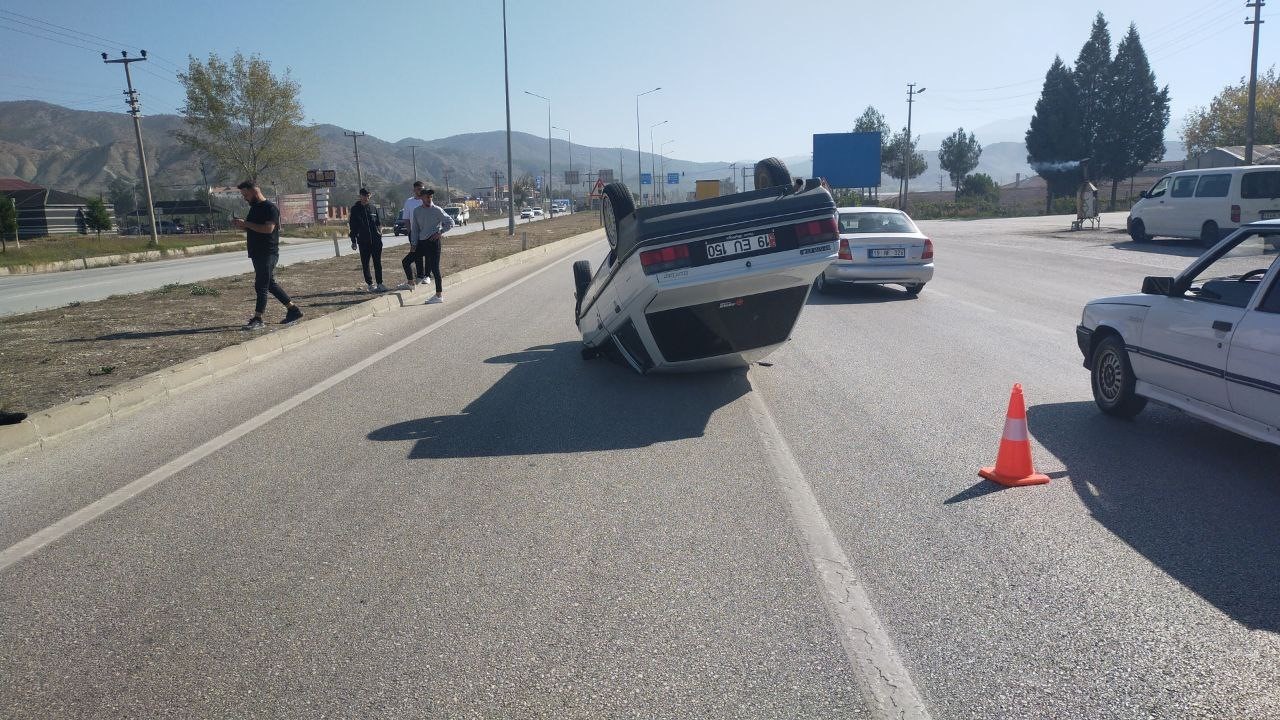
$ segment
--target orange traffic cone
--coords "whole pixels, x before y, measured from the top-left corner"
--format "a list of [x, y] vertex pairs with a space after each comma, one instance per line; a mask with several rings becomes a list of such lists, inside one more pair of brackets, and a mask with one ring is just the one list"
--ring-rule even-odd
[[983, 467], [978, 474], [984, 478], [1008, 487], [1044, 484], [1049, 482], [1050, 477], [1035, 472], [1033, 467], [1022, 388], [1020, 384], [1015, 384], [1012, 390], [1007, 412], [1007, 417], [995, 467]]

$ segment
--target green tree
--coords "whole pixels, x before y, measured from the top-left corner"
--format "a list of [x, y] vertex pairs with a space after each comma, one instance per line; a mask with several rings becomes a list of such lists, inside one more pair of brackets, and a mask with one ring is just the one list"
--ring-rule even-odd
[[1113, 83], [1111, 78], [1112, 66], [1110, 33], [1104, 17], [1100, 11], [1095, 18], [1089, 38], [1082, 47], [1076, 61], [1073, 74], [1078, 95], [1079, 111], [1079, 129], [1082, 156], [1097, 160], [1097, 141], [1108, 118], [1114, 111], [1108, 104], [1109, 96]]
[[15, 204], [14, 200], [8, 195], [0, 195], [0, 252], [7, 252], [7, 244], [6, 239], [12, 234], [15, 240], [18, 228]]
[[517, 206], [521, 206], [525, 205], [534, 192], [535, 186], [535, 180], [531, 173], [525, 173], [513, 183], [512, 188]]
[[1168, 87], [1158, 88], [1135, 26], [1131, 24], [1126, 35], [1119, 44], [1110, 75], [1113, 81], [1107, 95], [1107, 114], [1096, 142], [1093, 168], [1098, 168], [1098, 177], [1111, 180], [1110, 209], [1115, 210], [1117, 190], [1120, 182], [1133, 176], [1147, 164], [1164, 158], [1164, 134], [1170, 119]]
[[173, 133], [179, 142], [211, 160], [222, 170], [236, 177], [256, 181], [267, 175], [285, 182], [304, 169], [306, 161], [314, 156], [319, 143], [313, 130], [303, 125], [304, 115], [299, 98], [300, 86], [287, 71], [281, 76], [273, 75], [269, 63], [258, 55], [245, 56], [238, 51], [229, 63], [212, 53], [205, 63], [190, 56], [188, 70], [178, 76], [186, 91], [186, 102], [181, 112], [186, 122], [186, 129]]
[[1079, 178], [1078, 161], [1084, 157], [1077, 86], [1073, 74], [1058, 56], [1046, 73], [1045, 81], [1026, 135], [1027, 162], [1046, 182], [1046, 212], [1051, 212], [1053, 197], [1072, 193]]
[[962, 180], [956, 198], [965, 197], [993, 203], [999, 200], [999, 188], [995, 181], [988, 175], [984, 173], [977, 173], [965, 176]]
[[[1181, 136], [1189, 155], [1205, 152], [1215, 147], [1244, 145], [1246, 140], [1248, 97], [1248, 79], [1242, 78], [1238, 83], [1227, 87], [1214, 98], [1208, 108], [1200, 107], [1190, 112], [1183, 121]], [[1280, 82], [1274, 66], [1258, 75], [1256, 93], [1255, 144], [1280, 144]]]
[[885, 144], [891, 139], [892, 131], [884, 116], [873, 106], [869, 105], [857, 119], [854, 124], [851, 132], [879, 132], [881, 137], [881, 173], [888, 173], [884, 148]]
[[914, 139], [909, 137], [905, 127], [894, 135], [882, 152], [882, 163], [888, 175], [901, 181], [904, 177], [911, 179], [918, 177], [927, 170], [928, 165], [923, 156], [918, 150], [919, 138], [918, 134]]
[[141, 183], [117, 176], [108, 183], [107, 190], [107, 196], [114, 209], [117, 218], [126, 218], [138, 208], [137, 198], [143, 191]]
[[983, 150], [972, 131], [966, 136], [962, 127], [942, 141], [939, 152], [939, 162], [942, 169], [947, 172], [952, 183], [956, 190], [956, 197], [959, 198], [961, 185], [965, 177], [978, 165]]
[[96, 198], [88, 200], [84, 212], [84, 218], [87, 229], [96, 232], [100, 241], [102, 231], [111, 229], [111, 217], [103, 200]]

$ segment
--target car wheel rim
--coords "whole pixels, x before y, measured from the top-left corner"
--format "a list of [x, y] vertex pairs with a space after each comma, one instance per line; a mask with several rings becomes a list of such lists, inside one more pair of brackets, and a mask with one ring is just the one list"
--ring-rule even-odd
[[611, 246], [616, 246], [616, 231], [614, 219], [614, 212], [611, 201], [606, 197], [603, 203], [603, 207], [604, 223], [607, 237]]
[[1123, 368], [1119, 356], [1113, 352], [1106, 352], [1100, 359], [1098, 367], [1098, 380], [1097, 384], [1099, 393], [1109, 404], [1117, 401], [1122, 393], [1124, 374]]

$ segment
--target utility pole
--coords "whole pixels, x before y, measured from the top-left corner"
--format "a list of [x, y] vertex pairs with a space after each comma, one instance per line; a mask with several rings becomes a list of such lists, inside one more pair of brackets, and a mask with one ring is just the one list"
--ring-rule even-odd
[[452, 203], [452, 201], [449, 186], [449, 178], [452, 171], [446, 167], [442, 173], [446, 191], [445, 198], [446, 203]]
[[365, 136], [365, 132], [349, 132], [343, 131], [344, 136], [351, 137], [353, 141], [353, 145], [356, 169], [357, 173], [357, 182], [359, 189], [364, 187], [361, 174], [357, 138]]
[[207, 165], [205, 160], [201, 159], [199, 163], [199, 167], [204, 184], [206, 193], [207, 209], [207, 219], [210, 234], [214, 234], [211, 192], [207, 174]]
[[413, 178], [414, 182], [418, 182], [418, 177], [416, 165], [416, 149], [422, 146], [416, 145], [411, 145], [413, 168]]
[[[554, 128], [566, 132], [568, 136], [568, 173], [572, 176], [573, 166], [571, 131], [565, 128], [554, 126]], [[568, 189], [571, 208], [574, 206], [574, 198], [573, 185], [567, 182], [565, 183]]]
[[645, 95], [661, 90], [661, 87], [656, 87], [652, 89], [636, 95], [636, 116], [637, 138], [637, 181], [641, 199], [641, 205], [643, 205], [643, 186], [641, 183], [643, 173], [642, 167], [641, 130], [639, 104], [639, 98]]
[[[504, 87], [506, 103], [506, 134], [507, 156], [507, 178], [513, 177], [512, 142], [511, 135], [508, 56], [507, 41], [506, 0], [503, 0], [502, 7], [503, 29], [504, 67]], [[508, 215], [508, 224], [509, 236], [514, 236], [515, 229], [514, 193], [513, 188], [509, 194]]]
[[902, 193], [899, 210], [907, 212], [907, 194], [909, 190], [909, 175], [911, 160], [914, 150], [911, 133], [912, 117], [912, 109], [915, 94], [922, 94], [926, 88], [914, 89], [917, 83], [909, 83], [908, 104], [908, 119], [905, 145], [903, 149], [903, 159], [902, 168], [903, 172], [902, 183]]
[[1252, 51], [1251, 68], [1248, 101], [1248, 109], [1246, 135], [1246, 145], [1244, 155], [1244, 165], [1253, 165], [1253, 152], [1255, 136], [1256, 88], [1258, 50], [1260, 25], [1264, 22], [1261, 18], [1261, 9], [1265, 4], [1265, 0], [1255, 0], [1245, 5], [1254, 9], [1254, 18], [1250, 20], [1246, 19], [1245, 24], [1253, 26]]
[[[552, 199], [552, 143], [551, 102], [550, 98], [525, 90], [525, 94], [544, 100], [547, 104], [548, 116], [548, 167], [543, 190], [548, 201]], [[548, 202], [548, 213], [550, 213], [550, 206]]]
[[123, 64], [125, 71], [128, 90], [124, 92], [133, 121], [140, 160], [141, 169], [144, 181], [151, 238], [149, 242], [149, 247], [158, 247], [159, 243], [154, 214], [154, 206], [149, 175], [140, 125], [140, 103], [136, 92], [132, 87], [130, 70], [129, 65], [134, 62], [145, 61], [147, 53], [142, 49], [140, 58], [129, 58], [126, 51], [121, 51], [121, 58], [115, 59], [108, 59], [107, 53], [103, 52], [101, 56], [105, 64]]

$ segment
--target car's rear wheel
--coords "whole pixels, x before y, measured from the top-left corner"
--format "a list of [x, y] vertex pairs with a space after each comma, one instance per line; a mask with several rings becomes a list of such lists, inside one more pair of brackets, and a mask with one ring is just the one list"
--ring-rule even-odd
[[1140, 220], [1133, 220], [1130, 224], [1129, 229], [1129, 233], [1132, 240], [1140, 243], [1149, 241], [1152, 237], [1146, 234], [1144, 221]]
[[825, 278], [825, 270], [819, 273], [816, 278], [813, 285], [815, 291], [820, 294], [826, 294], [830, 292], [830, 287]]
[[907, 294], [911, 296], [918, 296], [927, 283], [916, 283], [914, 284], [908, 284], [904, 285]]
[[1093, 353], [1091, 361], [1091, 384], [1095, 402], [1102, 412], [1116, 417], [1131, 418], [1141, 412], [1147, 403], [1147, 399], [1135, 393], [1136, 380], [1123, 342], [1118, 335], [1110, 335], [1100, 341]]
[[770, 157], [756, 163], [754, 173], [755, 189], [762, 189], [780, 186], [790, 186], [792, 182], [791, 175], [783, 162], [775, 157]]
[[572, 267], [575, 289], [575, 323], [579, 316], [582, 302], [585, 292], [591, 281], [591, 266], [590, 261], [586, 260], [575, 261]]
[[1200, 242], [1202, 246], [1207, 248], [1217, 244], [1220, 238], [1220, 230], [1215, 221], [1206, 221], [1201, 229]]
[[610, 247], [617, 249], [619, 221], [634, 212], [635, 206], [629, 189], [622, 182], [613, 182], [603, 187], [602, 214], [602, 220]]

